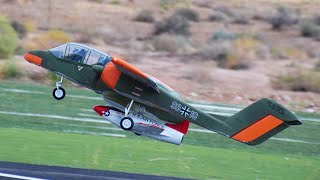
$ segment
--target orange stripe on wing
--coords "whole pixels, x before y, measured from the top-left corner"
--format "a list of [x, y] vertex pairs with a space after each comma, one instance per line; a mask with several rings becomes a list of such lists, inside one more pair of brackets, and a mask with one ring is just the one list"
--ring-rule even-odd
[[265, 117], [251, 125], [232, 136], [232, 138], [238, 141], [245, 142], [250, 142], [256, 139], [283, 123], [281, 120], [271, 115], [269, 115]]
[[147, 78], [147, 75], [143, 72], [129, 63], [119, 58], [117, 58], [113, 57], [112, 60], [113, 63], [121, 67], [122, 68], [123, 68], [132, 73], [133, 73], [138, 76], [145, 79]]

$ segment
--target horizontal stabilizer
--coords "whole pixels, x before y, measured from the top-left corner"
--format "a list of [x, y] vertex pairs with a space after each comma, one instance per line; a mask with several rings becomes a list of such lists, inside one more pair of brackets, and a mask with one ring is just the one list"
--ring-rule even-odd
[[301, 123], [298, 118], [290, 111], [281, 105], [274, 101], [269, 99], [263, 98], [227, 119], [227, 121], [231, 123], [234, 122], [242, 122], [240, 123], [235, 123], [241, 127], [242, 127], [240, 131], [232, 135], [231, 138], [244, 143], [251, 145], [256, 145], [261, 143], [266, 140], [285, 129], [291, 125], [300, 125]]
[[217, 115], [212, 115], [210, 114], [213, 119], [218, 119], [224, 122], [228, 128], [220, 128], [212, 126], [213, 123], [207, 123], [205, 127], [212, 130], [229, 137], [240, 142], [245, 143], [251, 145], [256, 145], [261, 143], [285, 129], [292, 125], [298, 125], [302, 124], [297, 116], [296, 116], [290, 111], [281, 105], [274, 101], [266, 98], [263, 98], [258, 101], [252, 104], [234, 115], [230, 117], [224, 117]]

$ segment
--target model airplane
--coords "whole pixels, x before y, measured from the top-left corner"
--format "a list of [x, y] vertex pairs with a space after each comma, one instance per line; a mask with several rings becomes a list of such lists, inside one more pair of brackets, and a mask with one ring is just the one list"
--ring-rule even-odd
[[160, 81], [153, 77], [143, 72], [127, 62], [119, 58], [113, 57], [99, 51], [83, 45], [75, 43], [68, 43], [49, 50], [44, 50], [32, 51], [25, 54], [25, 59], [31, 63], [35, 64], [53, 72], [61, 76], [61, 80], [56, 83], [56, 87], [53, 92], [53, 97], [58, 100], [63, 99], [66, 93], [62, 87], [63, 77], [88, 88], [103, 96], [106, 102], [107, 106], [95, 106], [94, 109], [98, 114], [107, 120], [127, 131], [131, 131], [138, 135], [142, 135], [175, 144], [180, 145], [189, 127], [189, 122], [191, 122], [205, 128], [216, 132], [222, 135], [250, 145], [255, 145], [264, 141], [283, 130], [291, 125], [300, 125], [301, 123], [298, 118], [290, 111], [273, 100], [263, 98], [230, 117], [212, 114], [208, 114], [194, 107], [178, 97], [176, 92]]

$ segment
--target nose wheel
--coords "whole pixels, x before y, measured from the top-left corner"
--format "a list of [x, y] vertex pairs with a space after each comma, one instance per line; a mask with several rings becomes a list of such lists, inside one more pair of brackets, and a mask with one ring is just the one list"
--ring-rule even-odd
[[57, 100], [62, 100], [65, 96], [65, 90], [61, 87], [56, 87], [53, 91], [52, 96], [53, 94], [53, 97]]
[[63, 82], [63, 76], [61, 76], [61, 78], [59, 82], [56, 82], [56, 87], [53, 91], [52, 93], [53, 97], [57, 100], [62, 100], [65, 96], [66, 93], [64, 89], [61, 87]]

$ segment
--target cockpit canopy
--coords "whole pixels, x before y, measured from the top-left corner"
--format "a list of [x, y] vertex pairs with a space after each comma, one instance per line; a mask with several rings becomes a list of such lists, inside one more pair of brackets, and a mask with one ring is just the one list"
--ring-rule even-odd
[[104, 66], [106, 64], [111, 61], [111, 56], [108, 55], [99, 51], [83, 45], [75, 43], [69, 43], [53, 48], [49, 50], [55, 57], [80, 63], [91, 65], [95, 65], [95, 64]]

